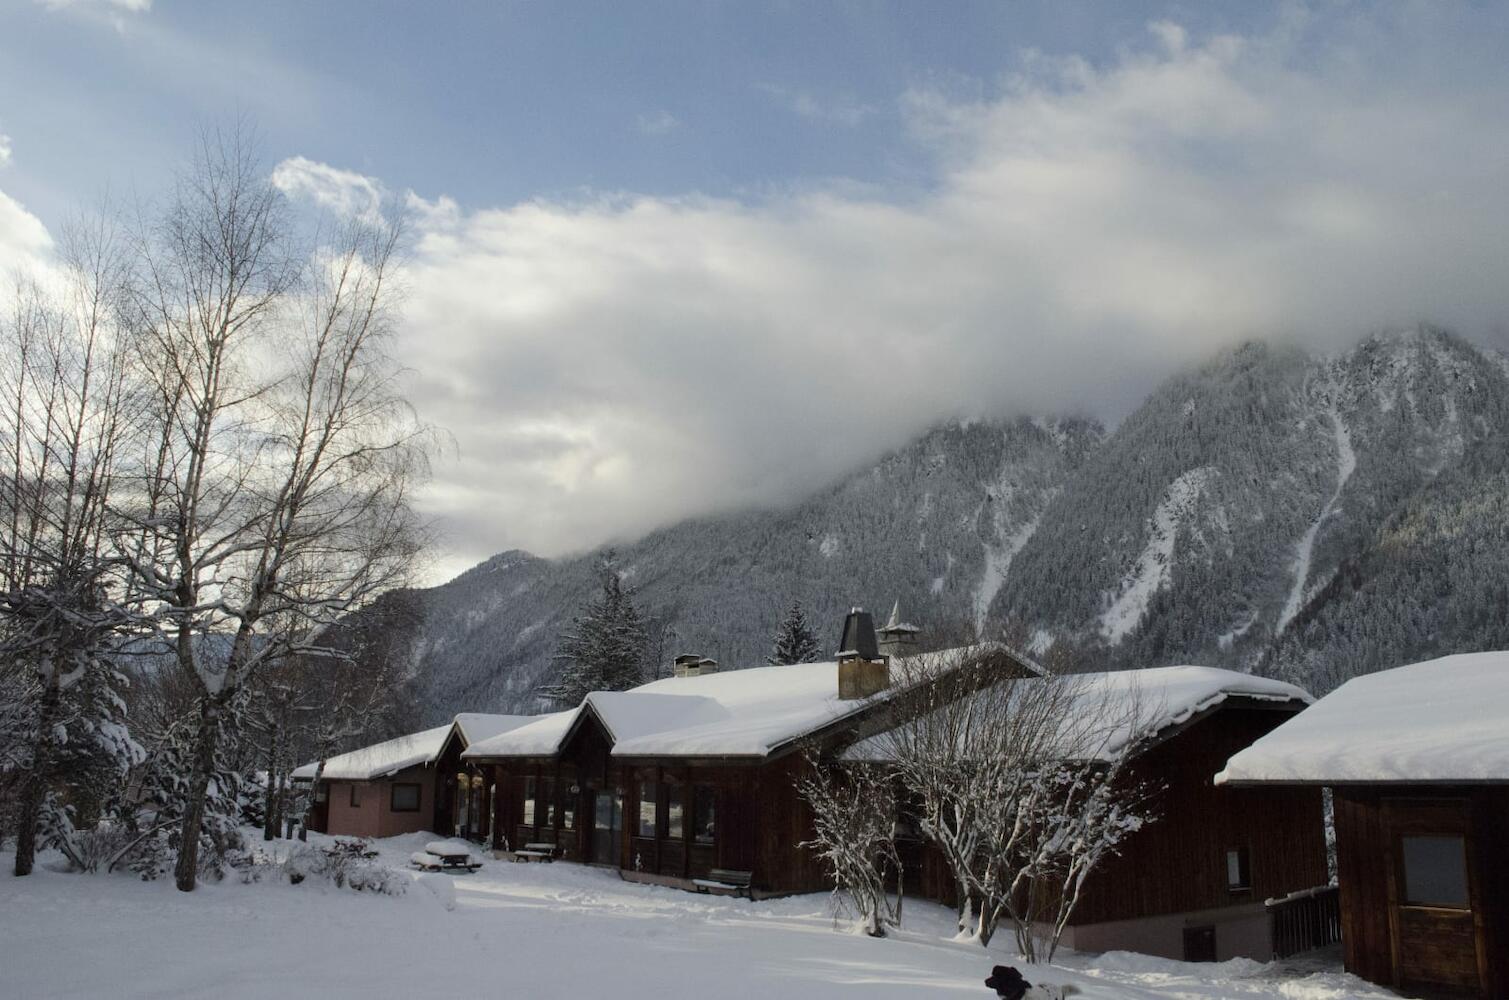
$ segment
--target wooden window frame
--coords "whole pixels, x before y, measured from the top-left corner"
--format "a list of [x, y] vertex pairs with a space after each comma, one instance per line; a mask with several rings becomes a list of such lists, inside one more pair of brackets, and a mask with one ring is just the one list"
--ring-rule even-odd
[[[389, 806], [390, 812], [399, 813], [416, 813], [422, 810], [423, 798], [423, 791], [422, 784], [417, 782], [391, 782], [390, 787], [390, 797]], [[396, 794], [399, 788], [413, 788], [416, 793], [413, 807], [399, 807], [396, 802]]]
[[[1228, 847], [1223, 857], [1226, 872], [1227, 890], [1230, 894], [1249, 893], [1253, 890], [1253, 880], [1251, 866], [1251, 853], [1249, 848], [1245, 845]], [[1238, 859], [1239, 883], [1233, 883], [1230, 879], [1230, 863], [1232, 854], [1236, 854]]]
[[361, 783], [357, 782], [352, 782], [349, 787], [349, 808], [361, 808], [362, 804]]

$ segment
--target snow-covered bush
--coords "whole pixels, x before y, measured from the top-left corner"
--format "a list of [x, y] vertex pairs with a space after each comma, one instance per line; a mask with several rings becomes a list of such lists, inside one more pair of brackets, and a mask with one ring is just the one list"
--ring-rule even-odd
[[293, 848], [282, 863], [283, 874], [296, 886], [307, 879], [326, 881], [339, 888], [348, 887], [356, 891], [369, 891], [386, 895], [403, 895], [410, 881], [406, 874], [380, 863], [364, 840], [339, 840], [322, 847], [301, 844]]
[[[812, 811], [815, 837], [801, 845], [814, 851], [834, 878], [833, 908], [836, 917], [846, 914], [850, 902], [864, 931], [871, 936], [884, 936], [886, 925], [899, 926], [902, 890], [901, 865], [894, 838], [897, 807], [894, 785], [888, 768], [859, 765], [839, 769], [809, 751], [805, 759], [805, 772], [798, 782], [798, 790]], [[886, 888], [894, 878], [897, 888], [896, 904], [892, 907]]]

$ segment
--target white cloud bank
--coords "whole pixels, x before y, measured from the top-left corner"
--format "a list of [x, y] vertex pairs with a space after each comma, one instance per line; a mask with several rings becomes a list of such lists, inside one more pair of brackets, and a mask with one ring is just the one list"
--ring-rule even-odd
[[[474, 210], [408, 196], [419, 222], [404, 334], [420, 412], [455, 433], [460, 458], [441, 462], [429, 502], [449, 525], [454, 569], [513, 545], [550, 555], [632, 535], [690, 514], [786, 500], [831, 479], [931, 423], [957, 414], [1086, 411], [1117, 417], [1169, 370], [1250, 335], [1294, 336], [1329, 348], [1371, 329], [1429, 318], [1477, 334], [1509, 317], [1509, 134], [1502, 68], [1440, 82], [1438, 62], [1409, 50], [1410, 25], [1374, 36], [1367, 24], [1330, 43], [1307, 36], [1301, 17], [1268, 38], [1196, 38], [1165, 22], [1109, 65], [1038, 57], [988, 97], [965, 101], [922, 89], [901, 98], [912, 140], [936, 153], [936, 181], [927, 192], [890, 193], [843, 184], [755, 201], [622, 195]], [[300, 158], [280, 163], [274, 178], [285, 191], [341, 212], [375, 212], [386, 196], [381, 181]]]
[[[1371, 329], [1428, 318], [1477, 333], [1508, 315], [1509, 130], [1494, 86], [1435, 94], [1357, 67], [1346, 50], [1319, 52], [1321, 69], [1295, 67], [1293, 38], [1190, 40], [1177, 25], [1156, 23], [1146, 45], [1106, 67], [1040, 58], [992, 98], [963, 103], [923, 90], [903, 98], [915, 138], [938, 151], [938, 184], [923, 197], [891, 198], [836, 188], [753, 203], [711, 198], [604, 197], [575, 203], [537, 202], [467, 213], [428, 205], [410, 281], [407, 333], [420, 409], [457, 435], [460, 461], [443, 465], [431, 499], [450, 525], [455, 567], [513, 545], [553, 554], [631, 535], [694, 513], [779, 501], [809, 490], [931, 423], [959, 413], [1088, 411], [1116, 417], [1171, 368], [1250, 335], [1294, 335], [1330, 347]], [[347, 195], [299, 182], [325, 203], [364, 203], [371, 182], [337, 171]]]

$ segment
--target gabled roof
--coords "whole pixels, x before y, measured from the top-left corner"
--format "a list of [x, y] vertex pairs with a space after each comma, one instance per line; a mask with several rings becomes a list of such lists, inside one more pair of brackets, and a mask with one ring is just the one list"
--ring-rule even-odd
[[1454, 655], [1354, 678], [1321, 699], [1317, 704], [1233, 756], [1216, 779], [1218, 783], [1309, 783], [1313, 784], [1509, 782], [1509, 651]]
[[455, 716], [454, 723], [467, 746], [482, 741], [531, 723], [540, 717], [529, 715], [506, 715], [475, 713], [460, 713]]
[[[1306, 706], [1315, 699], [1295, 685], [1223, 669], [1194, 665], [1180, 665], [1121, 671], [1067, 675], [1063, 678], [1074, 704], [1065, 718], [1071, 728], [1077, 720], [1108, 720], [1118, 724], [1104, 732], [1095, 731], [1099, 759], [1109, 760], [1134, 740], [1152, 744], [1172, 734], [1176, 729], [1229, 702], [1241, 701]], [[889, 743], [881, 734], [855, 744], [843, 756], [849, 760], [882, 760], [889, 751]], [[1121, 713], [1117, 704], [1133, 705], [1135, 700], [1136, 718]], [[1076, 731], [1076, 742], [1086, 734]]]
[[710, 757], [765, 758], [835, 723], [866, 713], [898, 693], [894, 687], [865, 699], [839, 700], [837, 663], [828, 662], [763, 667], [654, 681], [625, 692], [592, 692], [577, 708], [546, 717], [495, 738], [472, 744], [462, 755], [467, 758], [545, 757], [557, 755], [581, 717], [589, 713], [599, 719], [613, 740], [612, 755], [619, 758]]
[[[370, 780], [388, 775], [412, 766], [430, 763], [437, 758], [452, 728], [452, 723], [440, 726], [334, 756], [327, 760], [321, 776], [323, 780]], [[313, 780], [319, 763], [312, 762], [295, 769], [291, 776], [295, 779]]]
[[[493, 737], [531, 722], [537, 717], [473, 713], [460, 713], [451, 723], [396, 738], [329, 758], [321, 775], [322, 780], [373, 780], [413, 766], [432, 763], [439, 758], [453, 732], [468, 745], [478, 740]], [[313, 780], [319, 763], [312, 762], [295, 769], [290, 776], [296, 780]]]

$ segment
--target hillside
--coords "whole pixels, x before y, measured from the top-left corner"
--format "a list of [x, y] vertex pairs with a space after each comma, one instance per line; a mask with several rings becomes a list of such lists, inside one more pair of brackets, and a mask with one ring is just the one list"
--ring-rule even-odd
[[[732, 666], [762, 663], [775, 625], [792, 599], [800, 599], [824, 637], [854, 603], [885, 610], [895, 598], [936, 638], [1005, 633], [1043, 655], [1055, 645], [1068, 661], [1126, 666], [1193, 661], [1275, 673], [1324, 691], [1349, 674], [1438, 654], [1508, 644], [1506, 516], [1509, 498], [1509, 363], [1437, 329], [1370, 338], [1341, 356], [1316, 360], [1294, 349], [1251, 343], [1168, 380], [1110, 434], [1086, 419], [978, 421], [938, 428], [792, 508], [689, 520], [617, 549], [617, 561], [642, 606], [659, 621], [653, 659], [662, 667], [676, 651], [692, 650]], [[515, 551], [500, 554], [441, 587], [409, 594], [423, 610], [422, 625], [404, 632], [427, 712], [534, 710], [534, 690], [550, 674], [556, 636], [593, 589], [596, 553], [554, 561]]]

